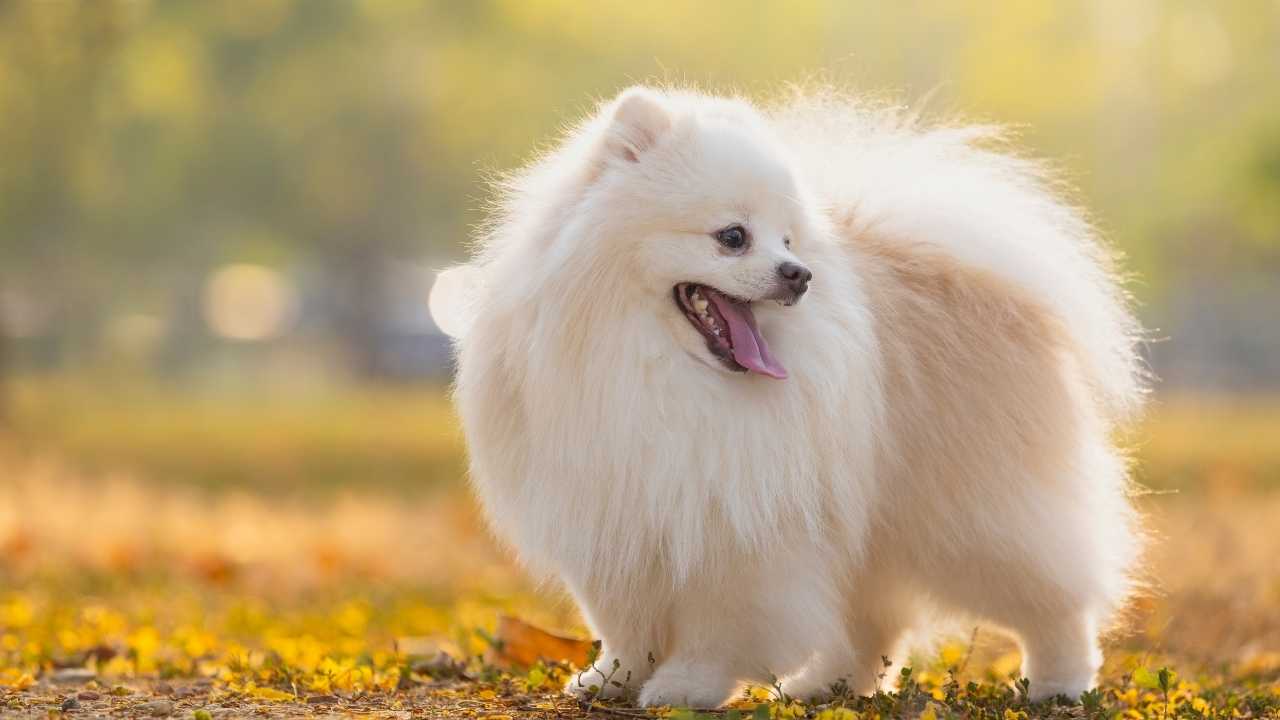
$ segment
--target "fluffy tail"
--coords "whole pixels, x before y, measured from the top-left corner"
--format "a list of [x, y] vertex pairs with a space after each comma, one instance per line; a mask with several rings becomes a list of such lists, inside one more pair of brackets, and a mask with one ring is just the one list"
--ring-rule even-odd
[[1083, 212], [1062, 199], [1070, 193], [1041, 164], [1010, 153], [999, 129], [988, 126], [929, 126], [900, 108], [867, 105], [833, 90], [796, 90], [769, 112], [781, 137], [798, 158], [811, 191], [823, 201], [851, 215], [855, 230], [872, 228], [931, 245], [960, 262], [992, 272], [1042, 298], [1071, 334], [1099, 405], [1107, 419], [1121, 422], [1135, 416], [1144, 399], [1146, 374], [1137, 347], [1141, 337], [1111, 251], [1102, 242]]

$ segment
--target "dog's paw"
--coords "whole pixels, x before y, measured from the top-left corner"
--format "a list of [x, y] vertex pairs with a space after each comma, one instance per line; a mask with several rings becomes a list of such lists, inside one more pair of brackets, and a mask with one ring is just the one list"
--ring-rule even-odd
[[1095, 677], [1091, 674], [1074, 678], [1051, 678], [1033, 679], [1030, 683], [1028, 690], [1028, 699], [1033, 702], [1037, 702], [1063, 696], [1074, 702], [1078, 702], [1084, 692], [1096, 686]]
[[834, 694], [832, 690], [833, 683], [820, 680], [814, 676], [806, 673], [799, 676], [787, 679], [782, 684], [782, 692], [787, 696], [812, 704], [817, 704], [831, 700]]
[[661, 666], [650, 680], [644, 684], [639, 696], [639, 705], [646, 707], [666, 706], [705, 709], [719, 708], [731, 696], [735, 683], [719, 669], [711, 666], [682, 663], [668, 663]]
[[584, 702], [596, 699], [617, 699], [625, 696], [630, 690], [626, 685], [620, 682], [615, 683], [607, 680], [594, 670], [589, 669], [575, 674], [565, 683], [564, 691], [579, 700]]

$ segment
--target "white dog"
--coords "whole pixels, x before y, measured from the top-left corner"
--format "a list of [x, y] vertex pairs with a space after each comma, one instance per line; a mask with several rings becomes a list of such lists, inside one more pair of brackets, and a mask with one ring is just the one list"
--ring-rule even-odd
[[[457, 329], [458, 373], [455, 396], [470, 447], [472, 479], [496, 529], [536, 573], [562, 578], [604, 646], [599, 668], [622, 667], [605, 694], [635, 690], [642, 705], [718, 706], [740, 682], [782, 676], [795, 696], [820, 696], [837, 679], [868, 692], [907, 631], [939, 613], [991, 622], [1018, 637], [1032, 697], [1075, 696], [1092, 686], [1101, 661], [1098, 639], [1129, 591], [1140, 535], [1126, 496], [1126, 461], [1110, 440], [1113, 428], [1138, 411], [1144, 390], [1134, 342], [1138, 332], [1108, 258], [1080, 212], [1062, 203], [1035, 164], [995, 151], [990, 128], [928, 128], [891, 110], [869, 108], [831, 91], [797, 92], [772, 110], [692, 92], [636, 87], [606, 103], [555, 148], [509, 179], [466, 273], [471, 285]], [[568, 689], [581, 693], [601, 680], [588, 676]]]

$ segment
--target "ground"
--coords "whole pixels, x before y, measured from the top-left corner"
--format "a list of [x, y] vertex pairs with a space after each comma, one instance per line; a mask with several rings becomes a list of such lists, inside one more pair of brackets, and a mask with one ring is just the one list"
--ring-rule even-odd
[[[87, 390], [73, 383], [30, 381], [18, 386], [8, 428], [0, 433], [0, 717], [282, 717], [307, 716], [519, 718], [647, 716], [622, 705], [584, 707], [556, 691], [590, 649], [572, 605], [552, 588], [535, 589], [486, 533], [462, 482], [460, 439], [441, 393], [434, 389], [350, 392], [326, 397], [201, 399], [159, 390]], [[994, 628], [974, 627], [909, 662], [910, 674], [888, 676], [874, 698], [842, 698], [825, 706], [802, 706], [768, 688], [745, 689], [743, 698], [720, 716], [850, 718], [1039, 717], [1280, 717], [1280, 407], [1280, 403], [1183, 399], [1158, 402], [1152, 421], [1128, 438], [1149, 491], [1136, 499], [1153, 533], [1147, 591], [1136, 601], [1123, 628], [1108, 639], [1103, 687], [1080, 703], [1028, 705], [1016, 680], [1017, 652]], [[538, 628], [551, 628], [578, 640], [544, 637]]]

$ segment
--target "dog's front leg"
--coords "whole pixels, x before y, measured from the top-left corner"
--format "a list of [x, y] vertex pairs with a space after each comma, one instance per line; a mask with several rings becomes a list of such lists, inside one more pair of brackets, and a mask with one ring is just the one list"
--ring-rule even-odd
[[574, 674], [566, 685], [566, 691], [580, 699], [634, 697], [653, 672], [654, 658], [662, 655], [665, 642], [663, 624], [667, 611], [667, 599], [654, 594], [643, 596], [592, 592], [574, 588], [573, 593], [594, 636], [603, 643], [594, 663]]

